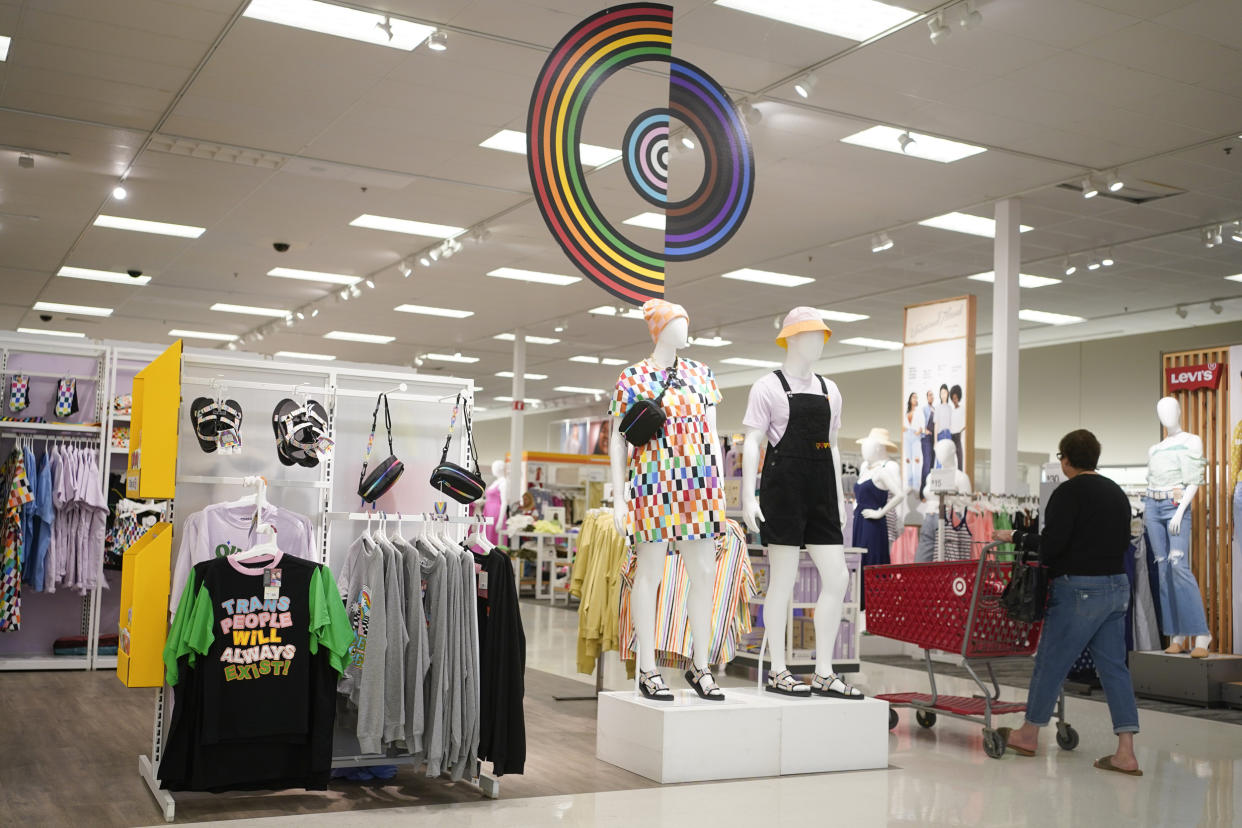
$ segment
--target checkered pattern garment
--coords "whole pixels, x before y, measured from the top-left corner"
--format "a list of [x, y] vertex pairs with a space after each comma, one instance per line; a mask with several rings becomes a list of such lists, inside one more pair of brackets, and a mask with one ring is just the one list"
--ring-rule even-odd
[[708, 407], [717, 405], [722, 398], [711, 369], [693, 360], [678, 359], [676, 376], [647, 359], [624, 370], [620, 376], [608, 411], [620, 419], [631, 404], [656, 397], [667, 382], [672, 382], [661, 402], [667, 418], [662, 434], [641, 447], [633, 447], [629, 463], [630, 519], [633, 543], [709, 539], [723, 532], [725, 500], [707, 418]]
[[19, 449], [11, 453], [0, 472], [0, 477], [5, 481], [6, 503], [0, 533], [2, 552], [0, 556], [0, 632], [20, 630], [20, 587], [22, 563], [22, 507], [33, 500], [33, 495], [27, 475], [23, 455]]
[[76, 380], [69, 378], [58, 380], [55, 414], [61, 417], [67, 417], [74, 413], [78, 410], [76, 395]]
[[15, 375], [11, 378], [9, 400], [9, 410], [15, 412], [24, 410], [28, 405], [29, 378], [24, 375]]

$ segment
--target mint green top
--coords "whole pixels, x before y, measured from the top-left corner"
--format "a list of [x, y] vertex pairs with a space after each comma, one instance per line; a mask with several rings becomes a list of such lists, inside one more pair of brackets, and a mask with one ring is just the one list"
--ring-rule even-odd
[[1185, 442], [1176, 442], [1167, 444], [1159, 444], [1150, 452], [1148, 470], [1148, 488], [1154, 490], [1166, 490], [1204, 484], [1206, 463], [1201, 450]]

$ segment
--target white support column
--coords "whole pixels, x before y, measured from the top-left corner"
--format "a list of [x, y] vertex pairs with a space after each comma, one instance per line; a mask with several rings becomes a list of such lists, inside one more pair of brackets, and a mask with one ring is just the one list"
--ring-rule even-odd
[[990, 487], [993, 492], [1016, 493], [1018, 488], [1017, 449], [1019, 368], [1019, 345], [1018, 332], [1020, 245], [1020, 202], [1015, 198], [998, 200], [995, 209], [994, 271], [992, 330], [991, 470]]
[[510, 503], [518, 502], [524, 492], [523, 469], [521, 459], [524, 442], [524, 428], [526, 345], [525, 333], [519, 329], [515, 331], [513, 351], [512, 408], [509, 455], [510, 459], [507, 477], [508, 483], [507, 490]]

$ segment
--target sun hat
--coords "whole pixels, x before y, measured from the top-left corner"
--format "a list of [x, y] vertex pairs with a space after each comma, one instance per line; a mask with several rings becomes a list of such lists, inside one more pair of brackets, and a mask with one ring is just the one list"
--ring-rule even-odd
[[865, 440], [874, 440], [881, 444], [891, 448], [897, 448], [897, 445], [891, 441], [889, 430], [886, 428], [873, 427], [867, 436], [856, 441], [858, 444], [862, 444]]
[[804, 306], [793, 308], [786, 316], [782, 327], [775, 341], [781, 348], [787, 348], [787, 337], [800, 333], [815, 331], [823, 331], [825, 343], [831, 335], [831, 330], [824, 322], [821, 314], [817, 309]]
[[686, 310], [680, 305], [660, 299], [652, 299], [643, 304], [642, 309], [644, 319], [648, 327], [653, 342], [657, 341], [662, 331], [676, 318], [681, 318], [689, 320]]

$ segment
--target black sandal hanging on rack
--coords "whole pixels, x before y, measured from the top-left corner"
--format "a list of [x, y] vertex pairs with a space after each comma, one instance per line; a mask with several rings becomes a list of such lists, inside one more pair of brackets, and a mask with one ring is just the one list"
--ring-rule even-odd
[[639, 672], [639, 689], [644, 697], [656, 701], [674, 701], [674, 695], [670, 688], [665, 684], [661, 675], [657, 670]]
[[811, 687], [811, 692], [816, 695], [835, 698], [854, 700], [860, 700], [865, 698], [864, 694], [857, 689], [845, 683], [836, 673], [826, 676], [814, 675]]
[[687, 681], [695, 691], [702, 699], [714, 701], [723, 701], [725, 697], [723, 692], [714, 680], [710, 670], [701, 670], [692, 666], [684, 675]]

